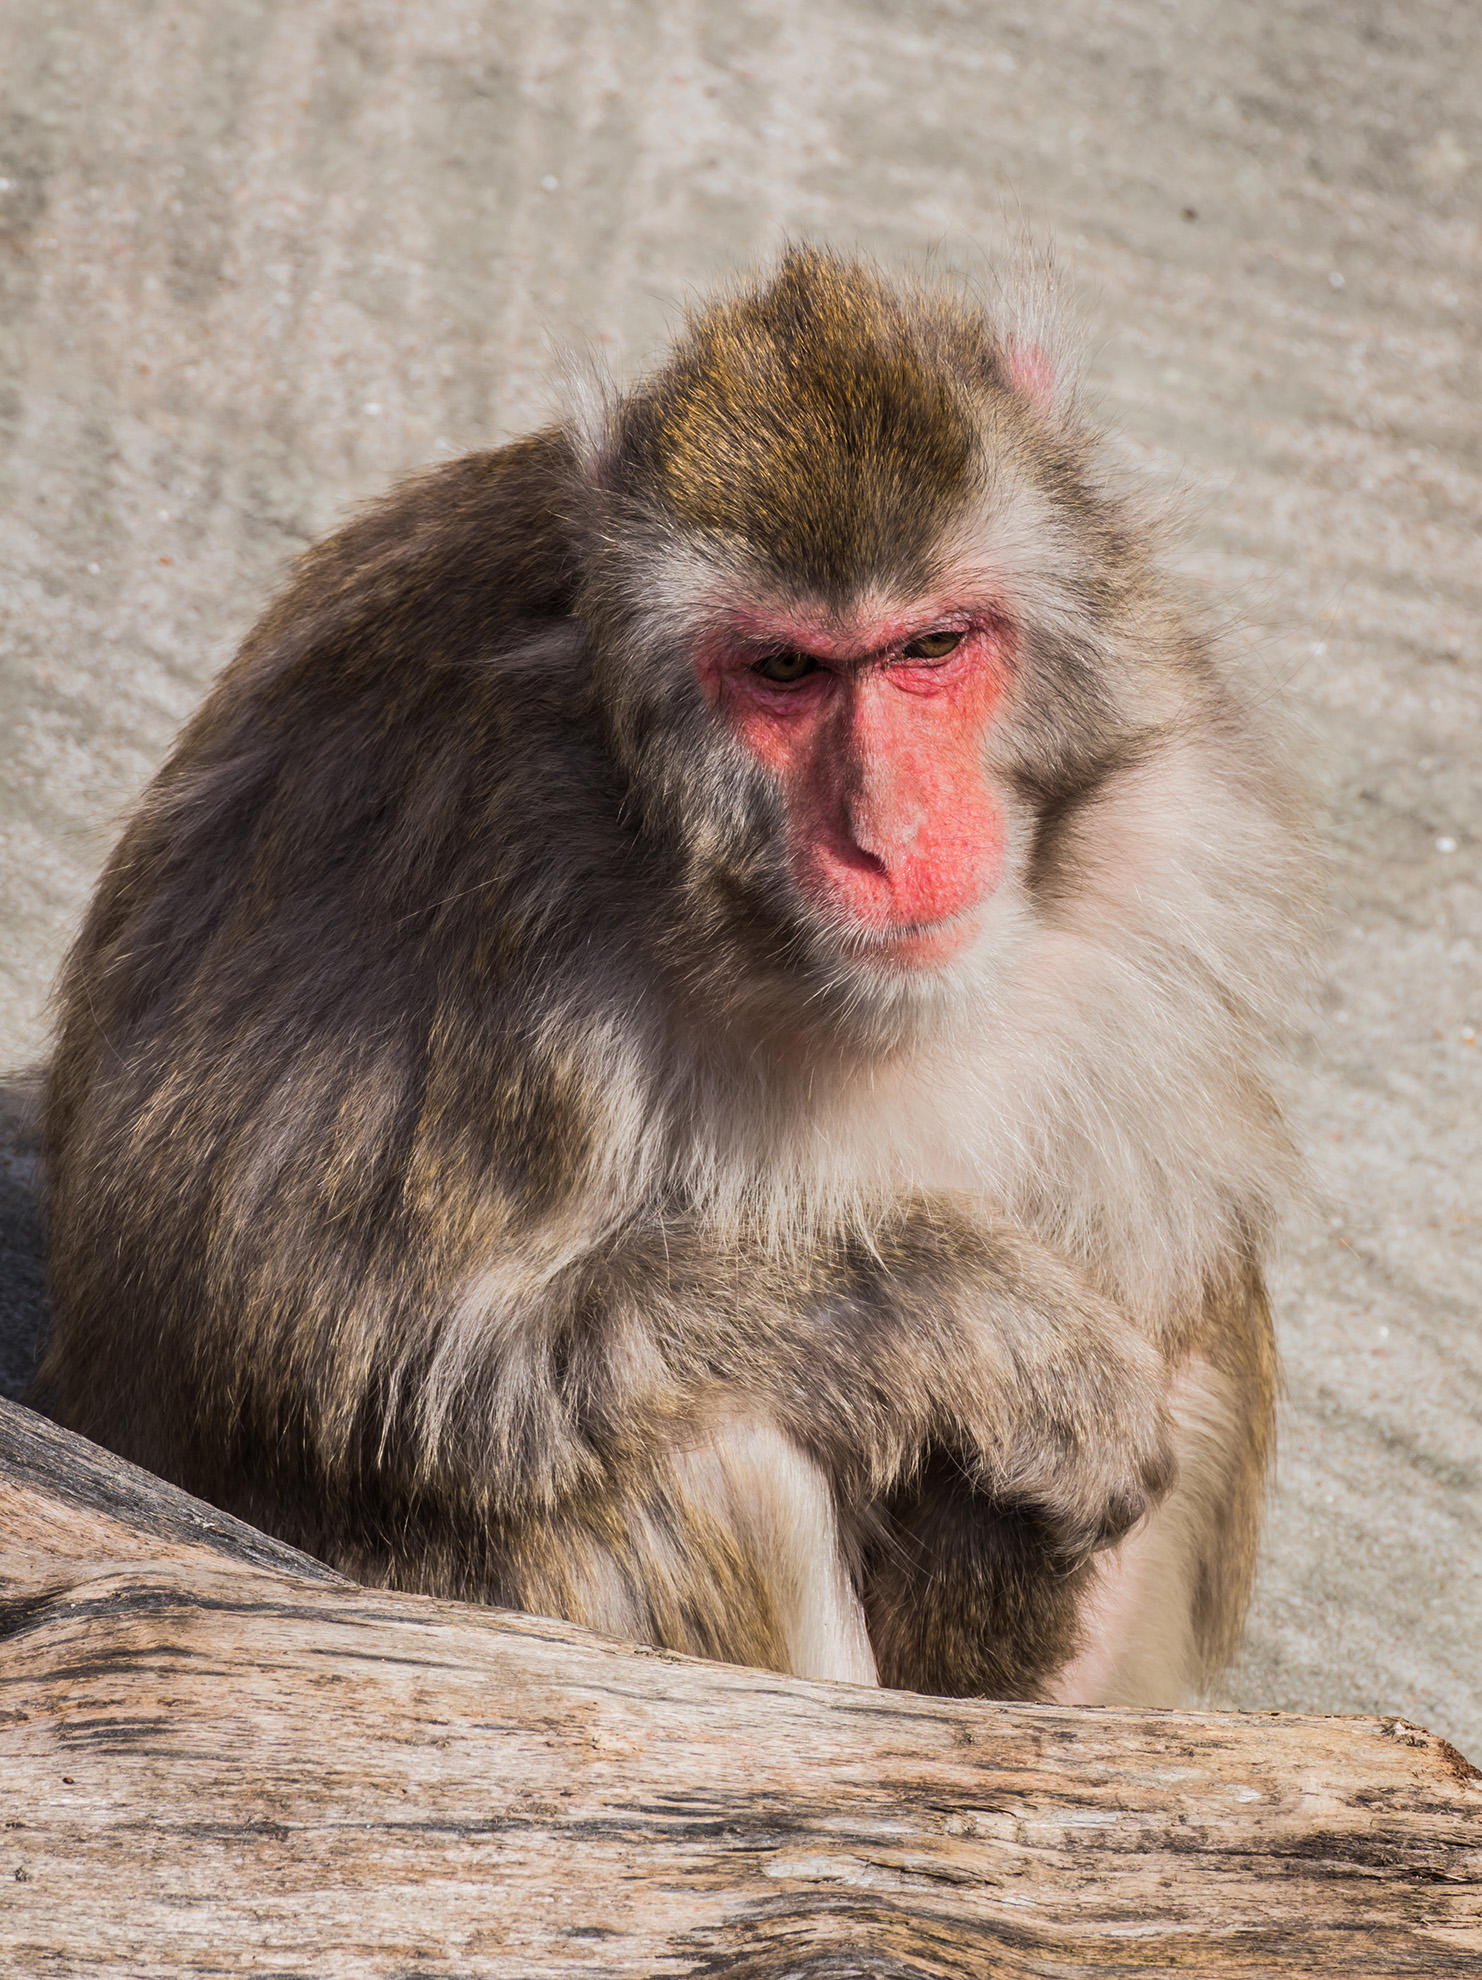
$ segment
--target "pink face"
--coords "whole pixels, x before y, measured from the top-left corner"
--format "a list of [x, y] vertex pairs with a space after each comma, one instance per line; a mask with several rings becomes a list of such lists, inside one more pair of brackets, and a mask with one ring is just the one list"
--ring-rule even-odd
[[755, 618], [706, 649], [696, 665], [701, 684], [742, 745], [777, 782], [786, 804], [791, 867], [803, 896], [829, 920], [861, 936], [863, 953], [897, 965], [929, 966], [946, 960], [975, 932], [976, 912], [995, 886], [1003, 855], [1003, 823], [983, 780], [982, 749], [985, 732], [1006, 680], [1009, 639], [1004, 625], [991, 617], [947, 610], [829, 630], [797, 620]]

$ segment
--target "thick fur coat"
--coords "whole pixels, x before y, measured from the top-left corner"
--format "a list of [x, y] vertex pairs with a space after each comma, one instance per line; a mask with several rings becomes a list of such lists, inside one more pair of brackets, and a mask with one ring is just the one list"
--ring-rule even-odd
[[[308, 556], [183, 735], [112, 858], [67, 969], [46, 1112], [55, 1333], [40, 1388], [59, 1419], [365, 1579], [536, 1609], [696, 1653], [935, 1690], [1170, 1701], [1207, 1681], [1233, 1647], [1249, 1588], [1276, 1386], [1261, 1261], [1291, 1163], [1270, 1074], [1300, 959], [1307, 851], [1297, 807], [1253, 719], [1188, 617], [1046, 367], [958, 295], [891, 285], [870, 268], [807, 250], [695, 317], [662, 371], [566, 426], [416, 479]], [[691, 656], [740, 599], [829, 614], [869, 598], [884, 611], [923, 592], [992, 598], [1014, 633], [1013, 682], [983, 758], [1007, 825], [1003, 873], [971, 951], [942, 972], [884, 973], [796, 894], [780, 851], [778, 797], [698, 692]]]

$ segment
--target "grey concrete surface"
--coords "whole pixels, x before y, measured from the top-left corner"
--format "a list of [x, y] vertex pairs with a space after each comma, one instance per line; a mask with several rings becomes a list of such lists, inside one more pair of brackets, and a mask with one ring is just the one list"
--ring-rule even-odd
[[[653, 350], [684, 294], [794, 233], [980, 271], [1022, 220], [1057, 244], [1071, 290], [1096, 328], [1093, 383], [1132, 460], [1186, 493], [1185, 569], [1213, 589], [1244, 667], [1292, 708], [1330, 823], [1333, 932], [1327, 976], [1298, 1079], [1313, 1194], [1293, 1220], [1276, 1288], [1290, 1385], [1278, 1489], [1238, 1704], [1409, 1714], [1482, 1756], [1482, 1359], [1478, 1333], [1482, 894], [1478, 881], [1482, 423], [1477, 328], [1482, 297], [1482, 13], [1473, 0], [1229, 5], [1217, 0], [920, 0], [674, 0], [667, 5], [532, 0], [51, 0], [0, 10], [0, 642], [0, 1063], [40, 1054], [46, 988], [117, 822], [294, 552], [400, 470], [517, 432], [543, 411], [554, 350], [583, 340], [624, 368]], [[36, 1311], [32, 1214], [23, 1154], [1, 1173], [0, 1378], [17, 1383]]]

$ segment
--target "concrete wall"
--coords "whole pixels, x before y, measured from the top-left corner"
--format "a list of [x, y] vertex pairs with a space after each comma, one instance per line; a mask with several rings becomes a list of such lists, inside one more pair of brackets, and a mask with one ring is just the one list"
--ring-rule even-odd
[[[1277, 1289], [1290, 1386], [1281, 1474], [1240, 1704], [1403, 1712], [1482, 1751], [1482, 1352], [1478, 1345], [1482, 892], [1478, 883], [1482, 422], [1479, 378], [1482, 14], [1472, 0], [1228, 6], [1220, 1], [674, 0], [672, 6], [445, 0], [49, 0], [0, 12], [0, 914], [0, 1064], [40, 1054], [45, 990], [118, 821], [295, 551], [400, 470], [519, 432], [546, 407], [555, 350], [583, 340], [622, 369], [644, 361], [687, 293], [795, 233], [984, 272], [1023, 218], [1054, 241], [1095, 333], [1093, 382], [1131, 457], [1188, 495], [1183, 567], [1212, 588], [1244, 666], [1293, 712], [1331, 819], [1333, 930], [1328, 976], [1300, 1076], [1314, 1197], [1293, 1223]], [[26, 1170], [0, 1164], [0, 1222], [16, 1250], [0, 1267], [0, 1379], [17, 1380], [35, 1298]]]

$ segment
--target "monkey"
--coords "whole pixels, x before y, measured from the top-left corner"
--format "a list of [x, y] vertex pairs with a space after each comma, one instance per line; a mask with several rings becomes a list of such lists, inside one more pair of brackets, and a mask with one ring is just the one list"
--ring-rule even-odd
[[528, 437], [414, 477], [307, 554], [184, 731], [109, 862], [63, 974], [43, 1121], [53, 1327], [37, 1394], [56, 1419], [365, 1582], [564, 1618], [617, 1638], [800, 1676], [1003, 1699], [1172, 1705], [1214, 1684], [1242, 1630], [1271, 1455], [1278, 1376], [1265, 1261], [1294, 1160], [1278, 1097], [1281, 1042], [1300, 970], [1309, 861], [1300, 793], [1115, 472], [1064, 364], [963, 288], [802, 244], [692, 310], [662, 363]]

